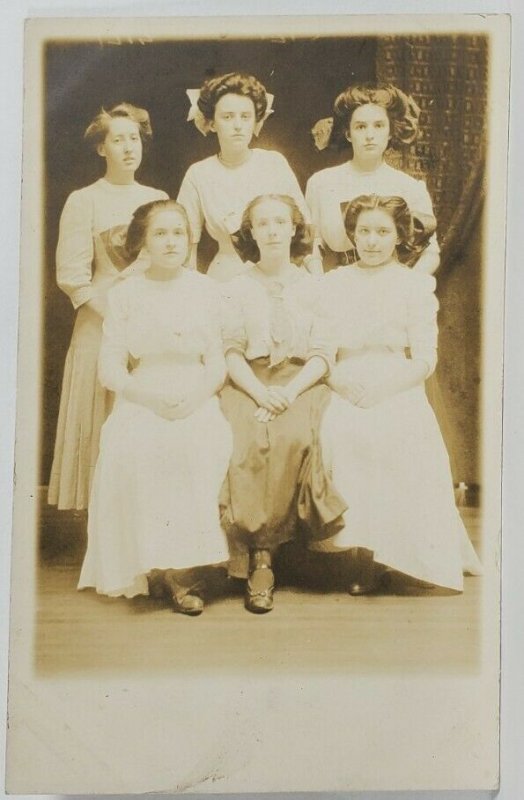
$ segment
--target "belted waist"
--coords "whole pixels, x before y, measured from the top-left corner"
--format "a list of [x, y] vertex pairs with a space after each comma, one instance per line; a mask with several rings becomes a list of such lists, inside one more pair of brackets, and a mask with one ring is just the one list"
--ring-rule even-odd
[[[270, 355], [266, 356], [262, 356], [249, 360], [250, 365], [270, 366], [271, 362]], [[296, 357], [287, 357], [278, 364], [283, 364], [287, 363], [301, 366], [305, 363], [304, 359]]]
[[406, 357], [405, 347], [394, 347], [383, 345], [367, 345], [360, 348], [340, 348], [337, 352], [337, 361], [339, 361], [363, 355], [370, 354], [395, 355], [403, 357]]
[[194, 364], [194, 365], [203, 364], [200, 355], [171, 352], [160, 354], [146, 354], [137, 359], [135, 370], [141, 367], [158, 366], [173, 364], [189, 365]]

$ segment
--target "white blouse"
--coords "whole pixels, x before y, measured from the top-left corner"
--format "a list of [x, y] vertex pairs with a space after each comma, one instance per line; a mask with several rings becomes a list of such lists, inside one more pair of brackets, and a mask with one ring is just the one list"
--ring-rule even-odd
[[[343, 164], [322, 170], [312, 175], [308, 181], [306, 188], [306, 199], [317, 234], [335, 252], [346, 252], [354, 247], [346, 234], [341, 206], [361, 195], [401, 196], [406, 202], [412, 214], [420, 214], [434, 216], [432, 202], [424, 181], [417, 180], [408, 174], [384, 163], [377, 169], [367, 173], [356, 169], [350, 160]], [[428, 251], [439, 253], [437, 237], [433, 235], [428, 246]]]
[[204, 224], [211, 237], [217, 241], [222, 251], [235, 253], [230, 236], [240, 228], [242, 215], [249, 202], [259, 195], [273, 193], [290, 195], [296, 202], [305, 218], [309, 220], [309, 212], [296, 177], [285, 157], [278, 152], [261, 149], [252, 149], [250, 158], [243, 165], [233, 168], [223, 165], [216, 155], [192, 164], [186, 172], [177, 198], [187, 211], [191, 227], [193, 244], [199, 242]]
[[269, 356], [271, 365], [278, 364], [286, 358], [295, 358], [305, 361], [316, 355], [325, 359], [329, 368], [334, 362], [335, 348], [331, 318], [324, 301], [324, 284], [321, 278], [312, 276], [304, 270], [293, 265], [291, 276], [285, 283], [258, 280], [255, 266], [251, 266], [246, 272], [229, 283], [223, 292], [224, 314], [223, 336], [225, 352], [238, 349], [248, 361]]
[[108, 294], [108, 311], [104, 319], [102, 343], [99, 358], [99, 379], [102, 385], [115, 392], [121, 392], [130, 379], [129, 360], [158, 356], [163, 357], [173, 355], [180, 360], [194, 361], [199, 360], [204, 364], [220, 362], [225, 376], [225, 362], [222, 349], [221, 328], [221, 303], [216, 283], [198, 272], [185, 268], [181, 277], [170, 281], [154, 281], [141, 274], [130, 277], [110, 290]]
[[129, 263], [124, 247], [127, 228], [134, 212], [140, 205], [169, 197], [163, 191], [136, 183], [122, 185], [109, 183], [104, 177], [94, 183], [71, 193], [67, 199], [60, 219], [59, 236], [56, 254], [57, 284], [70, 298], [75, 309], [109, 287], [119, 276]]
[[437, 361], [438, 328], [437, 323], [438, 301], [434, 293], [437, 281], [432, 277], [395, 262], [382, 267], [374, 268], [360, 267], [356, 265], [340, 267], [326, 274], [327, 298], [333, 314], [337, 348], [357, 351], [378, 348], [399, 352], [409, 348], [412, 359], [423, 359], [428, 365], [428, 375], [434, 371]]

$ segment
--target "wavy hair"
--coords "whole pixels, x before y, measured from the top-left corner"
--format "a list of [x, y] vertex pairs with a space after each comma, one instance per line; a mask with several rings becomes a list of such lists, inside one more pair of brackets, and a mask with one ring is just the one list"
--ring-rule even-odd
[[347, 208], [345, 215], [345, 227], [349, 239], [354, 243], [355, 237], [355, 232], [359, 217], [362, 213], [367, 211], [382, 210], [390, 216], [395, 225], [400, 245], [405, 246], [410, 244], [413, 239], [413, 222], [411, 213], [408, 205], [402, 197], [394, 196], [360, 195], [352, 200]]
[[146, 110], [125, 102], [122, 102], [108, 110], [101, 108], [99, 112], [93, 119], [87, 128], [84, 134], [84, 139], [92, 149], [96, 150], [98, 146], [104, 141], [109, 129], [110, 122], [116, 118], [126, 118], [137, 124], [144, 148], [152, 138], [152, 129], [149, 114]]
[[399, 149], [413, 143], [418, 135], [420, 110], [412, 97], [406, 94], [397, 87], [391, 84], [367, 84], [351, 85], [336, 98], [333, 111], [333, 125], [329, 139], [329, 145], [341, 149], [350, 147], [352, 153], [351, 143], [347, 139], [347, 134], [354, 111], [361, 106], [369, 104], [379, 105], [386, 110], [390, 124], [390, 132], [391, 136], [389, 146], [395, 149]]
[[[191, 232], [190, 225], [187, 213], [184, 207], [179, 203], [172, 199], [160, 199], [139, 206], [135, 211], [127, 230], [125, 245], [126, 252], [131, 260], [135, 260], [144, 246], [149, 225], [153, 217], [157, 212], [165, 210], [172, 210], [178, 212], [184, 221], [188, 237], [188, 242], [191, 242]], [[188, 255], [190, 245], [188, 243]]]
[[210, 122], [214, 120], [216, 105], [221, 98], [228, 94], [236, 94], [251, 99], [255, 109], [255, 117], [257, 122], [263, 119], [267, 108], [267, 102], [266, 89], [258, 79], [251, 75], [239, 72], [233, 72], [208, 79], [201, 88], [197, 104], [205, 119]]
[[295, 232], [292, 238], [290, 248], [290, 255], [293, 260], [298, 260], [312, 252], [313, 242], [311, 227], [306, 223], [302, 213], [292, 196], [281, 194], [264, 194], [256, 197], [249, 203], [243, 213], [240, 229], [232, 237], [233, 243], [242, 260], [256, 263], [260, 258], [260, 251], [252, 235], [252, 223], [251, 216], [255, 207], [265, 200], [274, 200], [282, 203], [289, 208], [292, 223], [295, 227]]

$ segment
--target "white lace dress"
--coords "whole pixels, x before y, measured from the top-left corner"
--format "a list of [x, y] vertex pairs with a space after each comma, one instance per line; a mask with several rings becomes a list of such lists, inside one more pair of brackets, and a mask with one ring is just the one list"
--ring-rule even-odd
[[[220, 331], [220, 309], [215, 282], [189, 269], [180, 278], [166, 282], [153, 281], [144, 276], [131, 277], [109, 293], [109, 310], [105, 321], [99, 368], [100, 383], [116, 393], [115, 405], [102, 430], [99, 455], [89, 508], [88, 546], [79, 581], [79, 588], [94, 587], [102, 594], [131, 596], [148, 592], [146, 575], [151, 569], [181, 568], [224, 562], [228, 555], [226, 541], [219, 522], [218, 494], [226, 473], [232, 448], [231, 432], [214, 395], [186, 419], [168, 421], [149, 409], [124, 399], [122, 391], [129, 381], [145, 389], [182, 392], [197, 384], [208, 364], [225, 370]], [[128, 366], [130, 356], [135, 365], [130, 372]]]
[[[344, 515], [345, 527], [328, 542], [317, 544], [316, 549], [341, 549], [361, 547], [371, 550], [377, 562], [423, 581], [457, 590], [463, 588], [463, 571], [478, 574], [481, 568], [456, 507], [448, 457], [439, 427], [421, 383], [413, 388], [399, 393], [368, 409], [359, 408], [335, 392], [323, 418], [321, 439], [326, 467], [331, 470], [334, 484], [349, 506]], [[437, 307], [434, 279], [397, 263], [374, 269], [346, 266], [333, 271], [325, 278], [338, 330], [337, 343], [346, 356], [337, 362], [332, 380], [372, 386], [386, 379], [406, 357], [408, 348], [412, 357], [426, 361], [429, 373], [435, 368], [437, 349]]]

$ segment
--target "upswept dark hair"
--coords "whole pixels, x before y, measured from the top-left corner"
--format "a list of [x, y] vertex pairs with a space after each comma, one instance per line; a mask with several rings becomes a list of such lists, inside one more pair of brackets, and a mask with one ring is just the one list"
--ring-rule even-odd
[[383, 107], [386, 111], [389, 119], [391, 136], [389, 146], [395, 149], [399, 149], [413, 143], [418, 135], [420, 110], [411, 96], [407, 95], [397, 87], [391, 84], [380, 83], [374, 84], [367, 83], [347, 87], [335, 100], [333, 112], [333, 126], [328, 145], [341, 149], [349, 147], [352, 152], [352, 147], [346, 136], [354, 112], [358, 107], [369, 104], [373, 104]]
[[361, 213], [368, 211], [381, 210], [387, 213], [395, 224], [399, 241], [399, 246], [405, 246], [411, 244], [413, 237], [413, 222], [411, 213], [408, 205], [402, 197], [394, 196], [360, 195], [351, 201], [346, 211], [345, 218], [345, 226], [348, 237], [354, 244], [356, 227]]
[[136, 259], [144, 245], [149, 225], [151, 220], [155, 213], [165, 210], [172, 210], [178, 212], [184, 221], [188, 236], [188, 255], [190, 250], [191, 234], [190, 224], [187, 213], [184, 207], [179, 203], [172, 199], [160, 199], [139, 206], [135, 211], [127, 230], [125, 248], [130, 260]]
[[249, 261], [256, 263], [260, 257], [260, 251], [252, 235], [252, 223], [251, 216], [254, 208], [262, 202], [268, 200], [274, 200], [282, 203], [289, 207], [292, 222], [295, 227], [295, 232], [292, 238], [290, 248], [290, 255], [292, 259], [298, 259], [312, 252], [313, 242], [311, 227], [305, 223], [303, 215], [295, 201], [291, 196], [283, 194], [264, 194], [256, 197], [250, 202], [244, 211], [240, 228], [232, 237], [235, 248], [244, 262]]
[[[404, 199], [398, 196], [361, 195], [350, 202], [347, 207], [344, 216], [345, 227], [348, 237], [354, 243], [354, 235], [359, 215], [364, 211], [379, 209], [386, 211], [391, 217], [396, 227], [399, 240], [397, 247], [397, 256], [399, 261], [408, 266], [414, 266], [429, 243], [436, 229], [436, 220], [434, 216], [421, 214], [413, 215]], [[355, 249], [354, 260], [359, 259]]]
[[254, 105], [256, 121], [262, 120], [267, 108], [266, 88], [254, 76], [244, 73], [232, 72], [223, 75], [208, 79], [201, 88], [197, 104], [204, 117], [210, 122], [214, 119], [216, 105], [221, 98], [228, 94], [237, 94], [251, 99]]
[[126, 118], [136, 123], [144, 146], [148, 144], [152, 137], [152, 129], [149, 114], [146, 110], [125, 102], [122, 102], [107, 110], [102, 107], [99, 112], [93, 119], [87, 128], [84, 134], [84, 139], [94, 151], [104, 140], [108, 132], [111, 120], [117, 118]]

